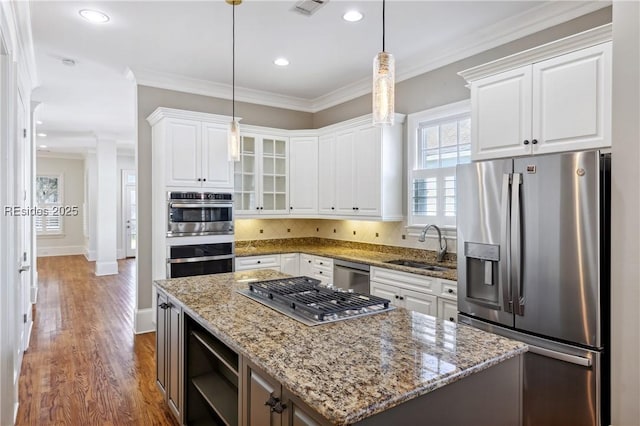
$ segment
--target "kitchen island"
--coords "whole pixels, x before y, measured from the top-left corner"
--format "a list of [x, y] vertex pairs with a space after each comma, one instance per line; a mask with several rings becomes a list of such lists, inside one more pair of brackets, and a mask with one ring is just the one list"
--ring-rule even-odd
[[[164, 280], [155, 282], [159, 299], [158, 320], [158, 375], [160, 388], [168, 393], [170, 405], [182, 423], [197, 423], [209, 411], [223, 424], [259, 425], [264, 424], [332, 424], [336, 425], [419, 424], [498, 424], [511, 425], [521, 423], [522, 355], [528, 348], [524, 344], [472, 328], [403, 309], [312, 327], [304, 325], [254, 301], [236, 292], [256, 280], [266, 280], [286, 276], [274, 271], [262, 270]], [[198, 382], [202, 376], [213, 377], [224, 384]], [[216, 355], [209, 358], [201, 353], [202, 346]], [[171, 339], [175, 343], [164, 353], [163, 349]], [[165, 318], [175, 318], [171, 325], [164, 323]], [[176, 313], [162, 317], [167, 308]], [[173, 389], [166, 389], [166, 382], [172, 382]], [[173, 337], [166, 337], [165, 331], [173, 331]], [[229, 395], [220, 397], [222, 387]], [[216, 371], [207, 375], [206, 367]]]

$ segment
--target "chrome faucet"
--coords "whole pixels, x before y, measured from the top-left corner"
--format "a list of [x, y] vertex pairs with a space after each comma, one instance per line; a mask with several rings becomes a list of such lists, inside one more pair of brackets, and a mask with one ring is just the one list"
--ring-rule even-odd
[[439, 248], [437, 256], [437, 262], [442, 262], [447, 249], [447, 244], [446, 239], [442, 237], [442, 233], [439, 227], [433, 224], [425, 226], [422, 231], [417, 241], [425, 242], [425, 238], [427, 233], [430, 228], [434, 228], [437, 232], [438, 236]]

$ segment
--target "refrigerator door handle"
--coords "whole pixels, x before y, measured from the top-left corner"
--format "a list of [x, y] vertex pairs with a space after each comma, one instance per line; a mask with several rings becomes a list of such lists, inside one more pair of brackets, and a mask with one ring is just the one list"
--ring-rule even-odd
[[520, 187], [522, 183], [522, 175], [519, 173], [514, 173], [512, 177], [511, 196], [511, 228], [510, 232], [511, 238], [511, 253], [510, 260], [512, 271], [512, 283], [516, 293], [514, 300], [516, 315], [524, 316], [524, 298], [521, 266], [522, 262], [521, 257], [521, 252], [522, 248], [521, 241], [521, 210]]
[[503, 176], [502, 195], [501, 206], [502, 206], [500, 227], [501, 237], [500, 246], [503, 253], [499, 261], [500, 269], [499, 281], [502, 289], [504, 312], [513, 313], [513, 298], [511, 286], [511, 281], [509, 272], [510, 254], [508, 248], [508, 243], [510, 238], [509, 231], [509, 218], [510, 204], [509, 195], [511, 184], [511, 174], [505, 173]]
[[586, 367], [592, 367], [592, 360], [588, 358], [583, 357], [569, 354], [535, 346], [529, 344], [529, 352], [550, 358]]

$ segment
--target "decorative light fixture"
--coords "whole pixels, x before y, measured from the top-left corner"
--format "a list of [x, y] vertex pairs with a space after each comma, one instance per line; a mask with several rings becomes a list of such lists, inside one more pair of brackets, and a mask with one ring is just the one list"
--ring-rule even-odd
[[241, 0], [225, 0], [228, 4], [232, 5], [232, 120], [229, 127], [228, 134], [228, 161], [240, 161], [240, 137], [239, 124], [235, 116], [235, 7], [243, 2]]
[[103, 12], [97, 10], [89, 9], [84, 9], [79, 11], [79, 15], [86, 20], [91, 23], [98, 24], [106, 23], [110, 20], [109, 16]]
[[385, 52], [385, 0], [383, 0], [382, 27], [382, 52], [378, 53], [374, 58], [373, 65], [373, 81], [372, 94], [373, 124], [377, 126], [394, 125], [394, 91], [395, 69], [395, 58], [389, 53]]
[[363, 19], [363, 14], [360, 12], [356, 10], [350, 10], [343, 15], [343, 19], [348, 22], [357, 22]]

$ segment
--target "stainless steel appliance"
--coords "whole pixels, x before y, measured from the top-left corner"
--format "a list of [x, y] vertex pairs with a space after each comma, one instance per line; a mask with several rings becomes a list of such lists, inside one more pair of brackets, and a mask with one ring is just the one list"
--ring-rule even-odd
[[610, 226], [610, 155], [595, 151], [579, 152], [481, 162], [457, 166], [458, 304], [460, 322], [524, 341], [530, 345], [530, 351], [525, 357], [523, 414], [525, 425], [609, 425], [609, 348]]
[[167, 278], [173, 278], [220, 273], [233, 272], [235, 268], [235, 256], [234, 252], [235, 245], [233, 236], [220, 236], [218, 237], [210, 237], [207, 243], [183, 245], [171, 245], [167, 247]]
[[168, 218], [167, 225], [167, 237], [203, 235], [224, 235], [233, 234], [233, 198], [231, 193], [187, 192], [168, 192], [167, 197]]
[[322, 286], [320, 280], [303, 276], [255, 282], [249, 284], [249, 289], [238, 290], [239, 293], [307, 325], [312, 326], [384, 312], [395, 309], [388, 300], [375, 296]]
[[334, 260], [333, 282], [336, 287], [364, 294], [370, 294], [370, 280], [369, 278], [370, 266], [363, 264], [340, 260]]

